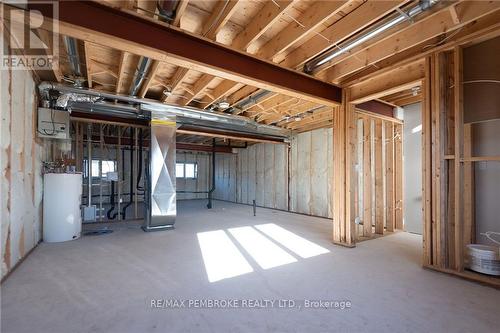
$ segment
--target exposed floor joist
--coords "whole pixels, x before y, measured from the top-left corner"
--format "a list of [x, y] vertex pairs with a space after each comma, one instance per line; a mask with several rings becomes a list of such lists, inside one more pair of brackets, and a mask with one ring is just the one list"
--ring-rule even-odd
[[[272, 64], [213, 43], [195, 36], [184, 33], [146, 18], [128, 13], [106, 6], [91, 2], [73, 1], [75, 2], [61, 2], [59, 8], [60, 33], [69, 36], [103, 45], [110, 44], [117, 49], [143, 55], [159, 61], [167, 61], [182, 67], [195, 69], [205, 73], [236, 81], [292, 96], [330, 105], [338, 105], [340, 101], [340, 89], [296, 72], [284, 69]], [[53, 13], [42, 6], [32, 3], [29, 8], [40, 10], [46, 17], [52, 17]]]

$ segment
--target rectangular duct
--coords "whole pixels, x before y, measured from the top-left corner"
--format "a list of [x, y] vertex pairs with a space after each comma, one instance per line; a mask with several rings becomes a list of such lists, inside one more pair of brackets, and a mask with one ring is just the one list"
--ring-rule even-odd
[[163, 112], [152, 111], [151, 115], [150, 128], [151, 142], [149, 160], [149, 167], [147, 193], [145, 225], [143, 227], [143, 231], [152, 231], [168, 229], [173, 229], [176, 216], [176, 179], [175, 175], [176, 145], [176, 116]]

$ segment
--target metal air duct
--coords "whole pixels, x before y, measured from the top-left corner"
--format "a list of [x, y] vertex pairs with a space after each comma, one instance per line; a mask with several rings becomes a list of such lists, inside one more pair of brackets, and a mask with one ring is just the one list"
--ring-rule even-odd
[[71, 37], [65, 36], [64, 35], [63, 39], [65, 46], [66, 52], [68, 56], [68, 59], [72, 73], [74, 77], [81, 77], [80, 59], [79, 55], [78, 46], [76, 41], [77, 40]]
[[159, 14], [160, 19], [167, 22], [170, 22], [174, 20], [176, 15], [176, 10], [178, 6], [178, 0], [159, 0], [161, 1], [157, 1], [157, 6]]
[[[63, 108], [69, 110], [74, 109], [88, 112], [113, 113], [119, 112], [128, 117], [134, 117], [143, 118], [148, 117], [151, 112], [165, 112], [177, 116], [177, 122], [193, 125], [215, 128], [221, 130], [229, 129], [233, 131], [250, 134], [256, 134], [276, 139], [285, 140], [291, 135], [291, 131], [279, 127], [260, 124], [250, 119], [245, 117], [221, 113], [209, 112], [191, 107], [184, 107], [166, 104], [157, 101], [146, 99], [140, 99], [136, 97], [120, 95], [89, 89], [70, 86], [58, 83], [46, 82], [41, 82], [38, 87], [41, 96], [46, 102], [50, 97], [49, 91], [59, 92], [61, 94], [57, 99], [57, 107]], [[119, 101], [127, 104], [106, 103], [105, 100], [114, 101]]]
[[149, 58], [145, 57], [141, 57], [139, 60], [129, 93], [132, 96], [136, 96], [145, 78], [150, 66], [152, 61]]
[[173, 229], [176, 216], [176, 180], [175, 175], [176, 153], [176, 121], [175, 116], [164, 112], [152, 112], [151, 117], [150, 127], [151, 147], [150, 145], [149, 166], [148, 179], [146, 196], [146, 210], [147, 212], [143, 229], [145, 231], [156, 231], [160, 230]]

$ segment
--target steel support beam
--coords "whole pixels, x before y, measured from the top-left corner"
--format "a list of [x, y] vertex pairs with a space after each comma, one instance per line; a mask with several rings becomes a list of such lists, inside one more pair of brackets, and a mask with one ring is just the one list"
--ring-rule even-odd
[[394, 117], [394, 113], [393, 112], [394, 108], [393, 107], [389, 105], [376, 100], [372, 100], [359, 104], [356, 105], [356, 108], [382, 115], [383, 116], [390, 117]]
[[[176, 149], [179, 150], [197, 151], [204, 152], [211, 152], [215, 149], [216, 154], [217, 153], [233, 153], [232, 149], [234, 149], [230, 146], [215, 146], [215, 148], [211, 146], [207, 145], [193, 144], [189, 143], [177, 142], [176, 145]], [[243, 147], [237, 147], [240, 148], [245, 148]]]
[[[93, 43], [99, 41], [111, 47], [133, 49], [141, 54], [157, 60], [170, 62], [180, 66], [195, 69], [213, 75], [291, 96], [329, 105], [339, 105], [341, 101], [341, 88], [304, 74], [255, 57], [208, 40], [185, 32], [161, 22], [126, 11], [121, 10], [92, 1], [58, 1], [59, 33], [81, 39], [91, 39]], [[52, 8], [36, 1], [27, 3], [29, 9], [38, 10], [47, 18], [53, 19]]]

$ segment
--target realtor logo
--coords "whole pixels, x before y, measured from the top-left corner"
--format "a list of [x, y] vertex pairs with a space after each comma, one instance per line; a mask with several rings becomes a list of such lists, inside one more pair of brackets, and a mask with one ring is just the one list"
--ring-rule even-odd
[[24, 70], [28, 69], [39, 70], [53, 70], [55, 66], [58, 66], [59, 38], [57, 21], [58, 15], [58, 3], [55, 1], [37, 1], [37, 6], [46, 6], [46, 9], [52, 11], [52, 16], [55, 20], [50, 20], [44, 17], [40, 11], [36, 10], [29, 10], [28, 1], [12, 0], [7, 0], [0, 3], [0, 15], [2, 34], [1, 48], [2, 48], [0, 69]]

